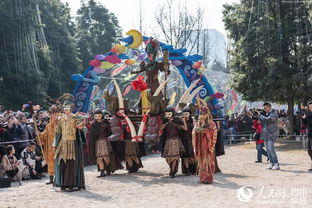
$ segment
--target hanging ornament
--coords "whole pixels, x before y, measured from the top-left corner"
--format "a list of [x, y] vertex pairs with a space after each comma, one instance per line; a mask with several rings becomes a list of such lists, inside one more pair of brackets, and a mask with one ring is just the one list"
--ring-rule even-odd
[[93, 59], [95, 60], [91, 60], [89, 64], [94, 67], [98, 67], [101, 66], [101, 62], [99, 60]]
[[109, 69], [113, 67], [114, 66], [116, 65], [109, 62], [104, 61], [100, 63], [102, 64], [99, 66], [99, 67], [103, 69]]
[[95, 56], [95, 59], [99, 61], [103, 61], [105, 58], [105, 56], [101, 54], [99, 54]]
[[193, 68], [195, 69], [199, 69], [201, 66], [202, 62], [198, 61], [199, 62], [195, 62], [192, 67]]
[[132, 65], [136, 63], [137, 62], [133, 59], [127, 59], [125, 62], [126, 65]]
[[170, 63], [175, 66], [179, 66], [182, 65], [182, 61], [178, 60], [175, 60]]
[[105, 57], [105, 61], [109, 62], [113, 64], [116, 64], [121, 63], [121, 59], [117, 56], [115, 55], [112, 55]]

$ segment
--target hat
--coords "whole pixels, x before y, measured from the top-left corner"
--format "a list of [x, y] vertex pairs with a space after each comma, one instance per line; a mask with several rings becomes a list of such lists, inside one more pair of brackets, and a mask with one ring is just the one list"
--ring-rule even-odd
[[102, 114], [102, 112], [99, 108], [95, 109], [94, 114], [94, 115], [97, 114]]
[[145, 50], [147, 54], [151, 54], [150, 53], [154, 54], [154, 57], [155, 59], [160, 49], [159, 42], [155, 39], [152, 37], [151, 36], [147, 42], [146, 41], [146, 46]]
[[74, 105], [74, 97], [73, 95], [69, 93], [65, 93], [65, 94], [58, 98], [58, 100], [63, 106], [70, 105]]

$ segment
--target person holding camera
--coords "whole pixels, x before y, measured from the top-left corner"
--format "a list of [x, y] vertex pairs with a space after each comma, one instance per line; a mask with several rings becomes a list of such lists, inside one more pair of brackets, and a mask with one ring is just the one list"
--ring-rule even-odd
[[262, 128], [261, 138], [265, 141], [265, 145], [267, 149], [268, 157], [269, 155], [270, 164], [268, 168], [274, 170], [279, 170], [280, 168], [278, 161], [278, 158], [274, 148], [274, 144], [279, 135], [278, 124], [278, 114], [276, 110], [272, 109], [271, 104], [269, 103], [263, 103], [264, 111], [261, 111], [260, 114], [259, 118]]
[[5, 141], [17, 141], [21, 140], [23, 135], [23, 131], [21, 126], [18, 121], [14, 116], [9, 116], [7, 120], [7, 125], [3, 127], [5, 127]]
[[[308, 142], [307, 146], [308, 150], [308, 153], [312, 162], [312, 102], [311, 100], [308, 104], [308, 112], [305, 112], [301, 117], [306, 125], [308, 130]], [[311, 163], [311, 168], [307, 170], [312, 172], [312, 165]]]

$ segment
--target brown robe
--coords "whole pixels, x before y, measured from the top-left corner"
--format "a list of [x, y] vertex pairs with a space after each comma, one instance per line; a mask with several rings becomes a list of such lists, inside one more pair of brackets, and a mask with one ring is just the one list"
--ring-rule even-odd
[[95, 141], [95, 155], [99, 170], [104, 170], [108, 171], [113, 172], [119, 169], [123, 169], [123, 167], [118, 159], [113, 152], [112, 146], [110, 140], [109, 142], [108, 138], [111, 134], [111, 129], [110, 125], [108, 121], [104, 121], [100, 122], [94, 122], [92, 125], [90, 133], [90, 138], [93, 144]]
[[48, 166], [48, 174], [51, 176], [55, 175], [54, 174], [54, 151], [52, 146], [53, 144], [56, 132], [56, 122], [54, 123], [49, 122], [45, 128], [45, 130], [41, 133], [39, 137], [43, 147], [43, 152], [44, 158]]
[[163, 132], [161, 138], [162, 153], [162, 157], [165, 158], [172, 172], [175, 173], [178, 171], [179, 162], [179, 158], [182, 156], [185, 151], [185, 149], [183, 145], [180, 137], [179, 132], [182, 128], [182, 124], [179, 123], [173, 120], [166, 123], [163, 127]]

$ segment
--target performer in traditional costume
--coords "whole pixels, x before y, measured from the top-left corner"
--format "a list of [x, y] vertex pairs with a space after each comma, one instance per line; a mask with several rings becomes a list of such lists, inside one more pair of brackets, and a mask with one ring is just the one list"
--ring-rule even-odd
[[138, 73], [145, 72], [146, 74], [146, 78], [147, 88], [150, 89], [152, 94], [154, 93], [159, 86], [159, 82], [158, 77], [159, 71], [164, 72], [168, 75], [170, 73], [169, 68], [166, 66], [169, 66], [166, 61], [167, 57], [164, 57], [164, 61], [160, 62], [159, 63], [156, 59], [157, 57], [161, 51], [161, 49], [158, 41], [155, 39], [151, 37], [147, 42], [145, 52], [146, 50], [148, 60], [147, 63], [144, 61], [141, 62], [139, 71], [132, 71], [132, 73]]
[[101, 172], [99, 177], [105, 177], [106, 175], [110, 176], [112, 171], [113, 172], [121, 167], [122, 169], [121, 163], [117, 164], [116, 161], [115, 155], [114, 155], [111, 143], [108, 139], [108, 138], [111, 134], [111, 129], [110, 124], [108, 120], [109, 118], [109, 114], [108, 112], [104, 112], [104, 118], [103, 120], [103, 115], [101, 110], [100, 109], [96, 109], [94, 113], [95, 122], [92, 125], [90, 135], [91, 140], [96, 142], [95, 143], [96, 159], [98, 167], [98, 170]]
[[43, 147], [43, 152], [44, 158], [48, 166], [48, 172], [50, 179], [50, 181], [46, 183], [47, 185], [52, 184], [53, 184], [54, 172], [55, 165], [54, 160], [54, 151], [52, 146], [55, 138], [56, 132], [56, 126], [58, 115], [58, 108], [55, 106], [53, 106], [49, 108], [49, 114], [50, 118], [49, 122], [42, 133], [38, 132], [36, 132], [37, 135], [40, 139], [41, 143]]
[[216, 122], [217, 130], [218, 130], [217, 139], [215, 146], [215, 173], [221, 172], [221, 171], [218, 164], [217, 159], [218, 156], [221, 156], [225, 154], [224, 146], [223, 141], [222, 134], [223, 134], [221, 126], [222, 125], [220, 121], [216, 121], [215, 124]]
[[200, 107], [200, 114], [199, 118], [194, 127], [192, 135], [192, 140], [194, 148], [195, 153], [195, 157], [197, 164], [197, 172], [200, 178], [199, 183], [208, 184], [213, 183], [213, 176], [215, 169], [215, 145], [217, 138], [217, 128], [212, 118], [211, 114], [209, 110], [206, 106]]
[[197, 173], [196, 172], [196, 168], [194, 156], [194, 152], [192, 142], [192, 131], [194, 127], [195, 123], [195, 119], [192, 116], [192, 112], [190, 108], [189, 107], [185, 107], [182, 111], [182, 121], [187, 127], [187, 129], [183, 129], [181, 132], [181, 137], [183, 145], [185, 149], [185, 153], [183, 153], [182, 158], [182, 173], [183, 173], [188, 176], [188, 175]]
[[170, 168], [170, 172], [169, 174], [171, 178], [174, 178], [178, 170], [179, 164], [179, 158], [182, 157], [182, 156], [185, 151], [185, 149], [182, 143], [179, 133], [182, 129], [187, 130], [187, 128], [186, 123], [182, 124], [180, 120], [174, 119], [174, 112], [175, 112], [173, 108], [167, 107], [165, 111], [165, 117], [167, 121], [163, 126], [162, 129], [162, 134], [160, 139], [160, 143], [162, 147], [162, 157], [165, 158]]
[[141, 158], [143, 155], [144, 154], [142, 148], [143, 143], [137, 142], [132, 142], [131, 135], [130, 131], [129, 133], [129, 128], [125, 125], [123, 125], [124, 133], [124, 157], [126, 164], [126, 170], [130, 173], [138, 172], [139, 168], [143, 168], [143, 166]]
[[72, 102], [73, 98], [71, 94], [65, 94], [63, 107], [64, 113], [58, 119], [57, 123], [56, 136], [53, 145], [56, 149], [55, 156], [55, 185], [62, 188], [60, 190], [71, 192], [76, 190], [85, 189], [85, 184], [83, 164], [82, 149], [82, 142], [86, 142], [84, 134], [81, 130], [83, 126], [83, 122], [81, 117], [70, 112], [73, 106]]

